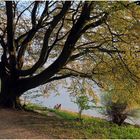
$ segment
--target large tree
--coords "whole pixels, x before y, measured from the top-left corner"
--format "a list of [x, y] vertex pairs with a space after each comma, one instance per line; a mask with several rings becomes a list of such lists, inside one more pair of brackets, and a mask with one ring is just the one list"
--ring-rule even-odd
[[[116, 60], [120, 54], [125, 52], [115, 48], [116, 44], [113, 46], [110, 44], [120, 42], [122, 34], [119, 28], [113, 27], [112, 15], [125, 9], [131, 10], [128, 7], [132, 4], [128, 2], [88, 2], [76, 1], [78, 2], [70, 1], [48, 1], [44, 2], [40, 1], [28, 2], [8, 1], [4, 3], [0, 2], [0, 37], [1, 51], [0, 74], [1, 82], [0, 105], [6, 107], [17, 107], [18, 105], [17, 100], [22, 94], [28, 90], [49, 82], [60, 79], [72, 76], [78, 76], [92, 78], [92, 74], [99, 74], [95, 71], [95, 64], [97, 69], [103, 68], [104, 66], [98, 67], [97, 63], [100, 64], [101, 60], [104, 64], [104, 57], [108, 61], [107, 53], [111, 56], [115, 53]], [[75, 69], [77, 64], [83, 65], [84, 63], [88, 64], [92, 60], [93, 63], [90, 68], [91, 71], [84, 70], [79, 67], [79, 71]], [[116, 17], [121, 15], [119, 12]], [[88, 59], [83, 59], [87, 56]]]

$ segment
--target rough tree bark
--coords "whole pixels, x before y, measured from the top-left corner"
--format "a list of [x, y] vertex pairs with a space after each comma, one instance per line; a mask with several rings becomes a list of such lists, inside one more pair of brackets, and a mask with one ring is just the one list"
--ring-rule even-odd
[[17, 85], [18, 79], [15, 78], [16, 76], [14, 78], [6, 73], [6, 70], [3, 64], [1, 62], [0, 64], [0, 71], [1, 85], [0, 100], [0, 105], [1, 107], [16, 108], [20, 109], [21, 107], [19, 100], [19, 98], [22, 93], [21, 94], [20, 89], [18, 89]]

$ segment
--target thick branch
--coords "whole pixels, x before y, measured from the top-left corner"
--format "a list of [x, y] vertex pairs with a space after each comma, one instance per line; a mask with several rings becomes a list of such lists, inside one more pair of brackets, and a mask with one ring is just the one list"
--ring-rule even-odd
[[49, 1], [46, 1], [45, 3], [45, 7], [38, 22], [38, 24], [41, 24], [43, 20], [43, 19], [48, 13], [48, 9]]
[[1, 62], [6, 66], [8, 67], [8, 63], [6, 54], [7, 52], [7, 47], [4, 41], [3, 36], [0, 36], [0, 43], [3, 49], [3, 53], [1, 58]]
[[[7, 45], [10, 57], [9, 56], [10, 60], [11, 73], [14, 73], [14, 71], [16, 67], [16, 56], [15, 52], [14, 39], [14, 35], [13, 22], [14, 18], [13, 17], [13, 12], [12, 1], [7, 1], [6, 3], [6, 7], [7, 21]], [[14, 76], [14, 75], [15, 74], [11, 75]]]
[[[89, 5], [86, 1], [83, 7], [81, 14], [75, 25], [74, 24], [70, 32], [66, 41], [63, 49], [60, 55], [54, 62], [54, 63], [49, 66], [49, 67], [39, 74], [30, 78], [23, 79], [19, 82], [23, 82], [26, 83], [26, 90], [37, 86], [44, 83], [46, 81], [59, 71], [66, 63], [72, 52], [74, 48], [75, 44], [82, 34], [84, 32], [81, 32], [81, 31], [86, 23], [86, 21], [89, 17]], [[25, 90], [24, 88], [23, 90]]]
[[14, 50], [14, 44], [13, 39], [14, 39], [13, 24], [13, 12], [12, 5], [12, 1], [8, 1], [7, 3], [6, 1], [6, 7], [7, 21], [7, 42], [8, 50], [11, 52], [15, 51]]
[[33, 38], [36, 33], [38, 29], [39, 28], [33, 27], [27, 34], [27, 35], [22, 43], [18, 53], [17, 59], [18, 63], [18, 68], [20, 69], [22, 67], [23, 63], [23, 59], [22, 58], [24, 54], [28, 44]]
[[106, 21], [108, 16], [108, 14], [106, 12], [103, 17], [96, 21], [92, 23], [88, 24], [83, 28], [82, 32], [86, 32], [85, 31], [91, 28], [94, 28], [100, 25]]
[[3, 49], [7, 48], [6, 47], [6, 45], [4, 41], [3, 36], [0, 35], [0, 43]]
[[63, 75], [57, 76], [55, 76], [46, 81], [45, 83], [54, 82], [52, 81], [60, 80], [71, 77], [78, 77], [83, 78], [87, 78], [95, 82], [99, 87], [103, 87], [102, 84], [98, 82], [94, 79], [93, 78], [93, 74], [82, 73], [77, 71], [75, 72], [70, 72]]
[[66, 2], [63, 6], [62, 10], [61, 11], [58, 15], [54, 17], [53, 21], [52, 21], [50, 26], [48, 30], [47, 29], [44, 37], [43, 45], [39, 59], [34, 66], [30, 69], [22, 71], [19, 71], [19, 75], [21, 76], [33, 74], [41, 65], [42, 67], [42, 63], [43, 65], [46, 59], [47, 55], [47, 54], [49, 50], [49, 48], [48, 44], [49, 38], [52, 32], [60, 20], [61, 20], [68, 10], [71, 4], [70, 2]]
[[33, 9], [31, 15], [32, 26], [35, 26], [36, 24], [36, 13], [39, 3], [39, 1], [35, 1]]

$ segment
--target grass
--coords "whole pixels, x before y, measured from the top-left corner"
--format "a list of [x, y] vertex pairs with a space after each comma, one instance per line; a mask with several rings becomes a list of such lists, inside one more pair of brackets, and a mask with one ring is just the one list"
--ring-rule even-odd
[[61, 110], [49, 109], [47, 109], [51, 112], [53, 112], [57, 115], [66, 120], [73, 120], [77, 118], [78, 116], [76, 113], [68, 111]]
[[[48, 122], [44, 129], [45, 129], [45, 131], [52, 135], [53, 138], [68, 138], [77, 139], [75, 138], [82, 139], [140, 139], [140, 128], [137, 126], [130, 125], [128, 124], [124, 124], [121, 126], [119, 126], [117, 125], [102, 119], [91, 117], [84, 116], [83, 119], [83, 124], [76, 120], [77, 116], [77, 114], [71, 112], [59, 110], [45, 109], [41, 107], [36, 105], [30, 104], [31, 105], [27, 105], [27, 108], [31, 110], [37, 110], [39, 109], [44, 111], [43, 115], [44, 114], [48, 120]], [[60, 117], [61, 118], [53, 117], [48, 117], [46, 113], [51, 112]]]
[[47, 110], [47, 108], [42, 106], [30, 103], [27, 103], [29, 104], [25, 106], [25, 109], [33, 111], [35, 110], [39, 110], [44, 111], [42, 110]]

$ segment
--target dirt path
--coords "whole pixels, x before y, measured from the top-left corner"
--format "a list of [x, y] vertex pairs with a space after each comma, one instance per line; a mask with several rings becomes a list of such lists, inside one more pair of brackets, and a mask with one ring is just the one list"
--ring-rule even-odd
[[44, 128], [47, 127], [48, 122], [48, 118], [45, 117], [47, 116], [43, 116], [39, 114], [31, 112], [20, 111], [5, 109], [0, 109], [0, 139], [22, 139], [35, 139], [33, 138], [39, 139], [46, 138], [44, 139], [54, 138], [48, 134], [45, 130]]

